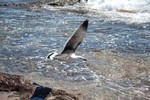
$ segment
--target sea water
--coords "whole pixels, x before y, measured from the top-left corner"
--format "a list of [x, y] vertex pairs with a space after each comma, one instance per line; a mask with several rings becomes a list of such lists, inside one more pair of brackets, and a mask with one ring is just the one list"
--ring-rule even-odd
[[148, 0], [88, 0], [87, 4], [91, 6], [93, 8], [101, 10], [122, 10], [120, 9], [125, 10], [135, 10], [146, 11], [150, 10], [149, 5], [150, 1]]
[[[88, 0], [87, 5], [87, 6], [92, 9], [89, 10], [96, 11], [98, 14], [98, 12], [104, 15], [112, 20], [119, 20], [124, 21], [130, 23], [132, 22], [137, 23], [141, 23], [150, 22], [150, 6], [149, 8], [150, 4], [150, 1], [148, 0]], [[127, 13], [122, 13], [124, 12], [129, 12]]]
[[[120, 1], [114, 0], [89, 0], [87, 3], [74, 5], [75, 6], [54, 7], [44, 4], [41, 8], [7, 7], [1, 6], [0, 9], [0, 65], [0, 71], [15, 74], [23, 75], [33, 81], [44, 85], [56, 87], [72, 91], [81, 92], [85, 96], [81, 100], [120, 100], [128, 99], [129, 100], [148, 100], [150, 96], [150, 35], [149, 0], [124, 0]], [[57, 61], [52, 61], [45, 59], [48, 53], [61, 50], [68, 39], [85, 19], [89, 19], [89, 25], [87, 34], [83, 41], [77, 50], [76, 53], [87, 58], [88, 62], [75, 62], [69, 63]]]

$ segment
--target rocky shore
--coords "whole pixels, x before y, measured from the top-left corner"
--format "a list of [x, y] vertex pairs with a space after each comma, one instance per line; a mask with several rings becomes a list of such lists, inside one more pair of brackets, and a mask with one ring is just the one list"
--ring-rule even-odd
[[[9, 100], [7, 99], [12, 100], [33, 100], [31, 99], [30, 98], [38, 97], [41, 98], [48, 100], [79, 100], [79, 99], [78, 95], [74, 94], [67, 93], [67, 91], [63, 90], [56, 89], [48, 87], [41, 86], [36, 83], [33, 83], [33, 82], [29, 80], [24, 78], [23, 76], [17, 75], [12, 75], [4, 73], [1, 72], [0, 75], [0, 100]], [[32, 99], [34, 100], [36, 99]]]

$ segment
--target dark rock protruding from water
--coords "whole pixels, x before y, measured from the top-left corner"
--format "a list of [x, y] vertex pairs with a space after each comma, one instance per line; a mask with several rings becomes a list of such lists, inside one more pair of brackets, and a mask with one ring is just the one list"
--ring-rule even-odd
[[65, 92], [67, 91], [55, 89], [51, 88], [38, 85], [34, 83], [29, 80], [25, 79], [23, 76], [17, 75], [12, 75], [0, 72], [0, 99], [5, 100], [17, 100], [15, 99], [20, 100], [31, 100], [35, 98], [41, 98], [41, 100], [43, 99], [43, 100], [47, 98], [49, 100], [79, 100], [78, 96], [76, 94], [72, 94]]

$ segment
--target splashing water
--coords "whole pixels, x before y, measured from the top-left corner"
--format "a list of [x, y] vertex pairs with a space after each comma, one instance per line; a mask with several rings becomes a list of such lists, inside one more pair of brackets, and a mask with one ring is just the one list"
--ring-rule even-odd
[[89, 14], [93, 16], [97, 16], [101, 17], [104, 16], [110, 20], [120, 20], [124, 22], [131, 23], [143, 23], [150, 22], [150, 0], [89, 0], [87, 3], [87, 7], [90, 11], [91, 12], [97, 12], [95, 13]]
[[88, 5], [89, 5], [93, 8], [101, 10], [118, 10], [122, 9], [127, 10], [140, 10], [145, 11], [150, 10], [149, 5], [150, 5], [150, 1], [148, 0], [88, 0]]

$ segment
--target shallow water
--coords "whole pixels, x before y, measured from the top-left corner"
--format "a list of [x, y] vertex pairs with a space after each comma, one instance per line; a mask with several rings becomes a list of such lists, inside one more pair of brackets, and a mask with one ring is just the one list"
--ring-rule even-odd
[[[106, 17], [106, 12], [105, 14], [98, 11], [91, 11], [92, 7], [86, 14], [67, 12], [69, 11], [74, 11], [68, 6], [61, 8], [59, 7], [57, 8], [49, 7], [44, 4], [42, 9], [34, 9], [30, 10], [26, 8], [18, 7], [0, 7], [0, 40], [1, 44], [0, 49], [0, 71], [14, 74], [18, 74], [23, 75], [32, 80], [41, 84], [65, 89], [82, 94], [81, 99], [85, 100], [148, 100], [150, 97], [150, 29], [150, 22], [148, 21], [145, 22], [129, 20], [130, 22], [125, 21], [126, 17], [121, 17], [116, 20], [112, 20], [112, 18]], [[56, 61], [50, 61], [45, 59], [48, 53], [52, 52], [56, 50], [61, 50], [67, 40], [85, 19], [89, 19], [89, 26], [87, 34], [83, 42], [78, 49], [76, 53], [83, 56], [89, 60], [86, 62], [80, 62], [68, 63]], [[86, 11], [88, 6], [86, 5], [82, 8]], [[114, 12], [121, 14], [125, 15], [125, 12]], [[73, 6], [78, 9], [80, 8], [80, 5]], [[59, 9], [64, 9], [64, 8], [68, 11], [59, 11]], [[126, 12], [127, 15], [131, 13]], [[95, 13], [95, 15], [91, 14]], [[135, 15], [138, 13], [134, 13]]]

